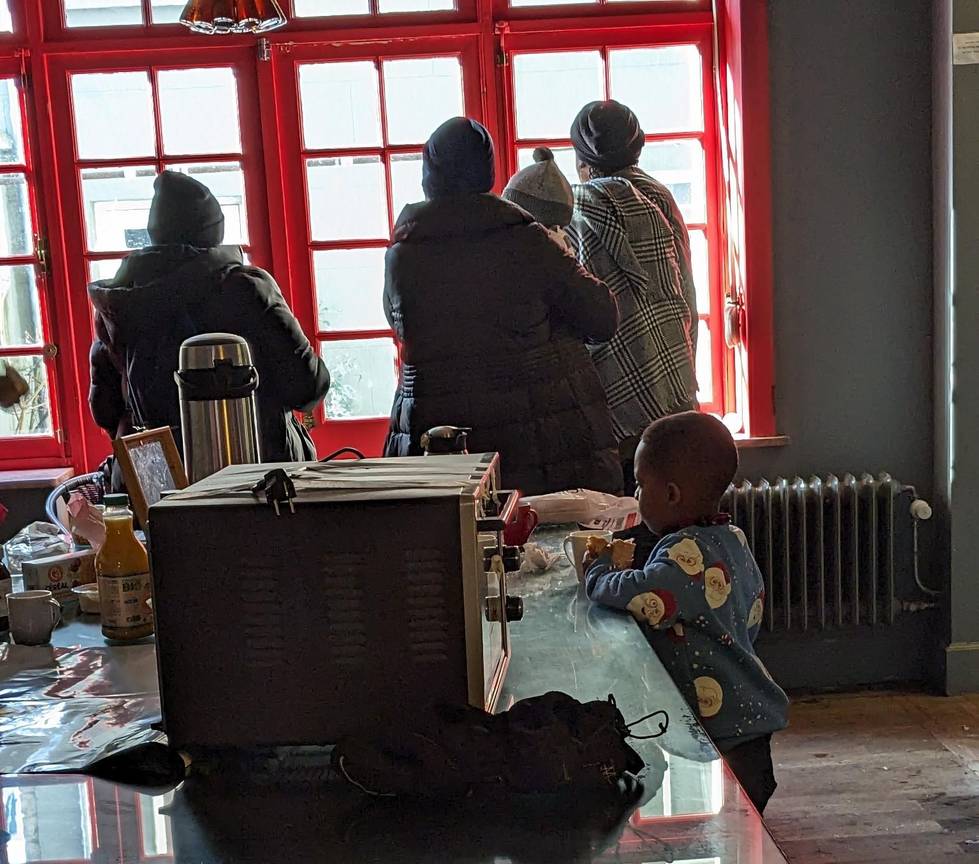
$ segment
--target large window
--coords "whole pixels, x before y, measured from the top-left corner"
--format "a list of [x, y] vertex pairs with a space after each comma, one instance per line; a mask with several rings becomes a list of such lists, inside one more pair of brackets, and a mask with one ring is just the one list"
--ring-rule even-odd
[[[730, 82], [716, 77], [715, 66], [728, 61], [707, 0], [595, 0], [565, 4], [552, 0], [284, 0], [289, 26], [262, 39], [192, 35], [176, 23], [184, 3], [171, 0], [25, 0], [8, 7], [0, 0], [0, 359], [17, 367], [29, 381], [30, 398], [14, 411], [0, 412], [0, 468], [59, 463], [91, 468], [108, 449], [108, 438], [94, 426], [85, 404], [92, 325], [87, 284], [114, 276], [123, 257], [148, 244], [147, 221], [155, 177], [163, 168], [185, 172], [211, 187], [226, 212], [226, 242], [242, 246], [247, 260], [270, 270], [333, 374], [333, 386], [313, 433], [321, 449], [348, 443], [376, 453], [388, 421], [399, 356], [382, 309], [384, 256], [402, 208], [421, 199], [421, 151], [428, 134], [450, 116], [465, 114], [485, 122], [497, 144], [500, 186], [542, 143], [552, 147], [569, 179], [577, 181], [568, 132], [575, 113], [589, 100], [614, 97], [636, 109], [647, 135], [641, 165], [671, 189], [689, 226], [699, 307], [697, 371], [704, 408], [747, 419], [744, 357], [726, 346], [723, 329], [725, 303], [732, 292], [743, 305], [746, 291], [742, 273], [733, 289], [730, 258], [744, 247], [743, 224], [729, 232], [741, 200], [719, 168], [719, 152], [738, 152], [741, 117], [733, 113]], [[724, 108], [719, 128], [716, 93]]]

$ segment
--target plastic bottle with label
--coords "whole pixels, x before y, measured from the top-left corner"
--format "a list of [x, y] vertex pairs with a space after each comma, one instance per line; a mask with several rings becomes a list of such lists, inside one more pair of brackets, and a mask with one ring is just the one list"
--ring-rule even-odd
[[127, 495], [106, 495], [104, 519], [106, 531], [106, 538], [96, 557], [95, 563], [99, 589], [103, 636], [112, 641], [135, 641], [151, 635], [154, 630], [153, 613], [149, 603], [151, 596], [151, 579], [147, 551], [134, 534], [133, 517]]

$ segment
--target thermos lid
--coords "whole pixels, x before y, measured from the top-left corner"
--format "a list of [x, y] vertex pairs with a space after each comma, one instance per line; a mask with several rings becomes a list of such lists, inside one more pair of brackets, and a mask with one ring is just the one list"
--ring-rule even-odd
[[240, 336], [224, 333], [209, 333], [190, 338], [182, 342], [179, 359], [180, 370], [212, 369], [219, 365], [230, 365], [236, 367], [248, 367], [252, 365], [252, 359], [248, 342]]

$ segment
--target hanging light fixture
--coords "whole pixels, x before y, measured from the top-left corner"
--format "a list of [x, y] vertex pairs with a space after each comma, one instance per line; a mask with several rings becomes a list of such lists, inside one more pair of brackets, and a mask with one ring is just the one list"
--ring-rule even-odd
[[260, 33], [280, 27], [287, 23], [286, 17], [276, 0], [188, 0], [179, 19], [181, 23], [196, 32], [210, 35], [221, 34]]

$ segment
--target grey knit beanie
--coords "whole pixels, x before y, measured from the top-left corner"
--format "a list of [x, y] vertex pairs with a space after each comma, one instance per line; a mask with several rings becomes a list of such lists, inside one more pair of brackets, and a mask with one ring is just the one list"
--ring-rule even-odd
[[546, 226], [564, 227], [570, 224], [573, 215], [574, 197], [570, 183], [555, 163], [552, 151], [545, 147], [539, 147], [533, 153], [534, 164], [519, 171], [512, 177], [503, 192], [502, 197], [526, 210], [540, 223]]

